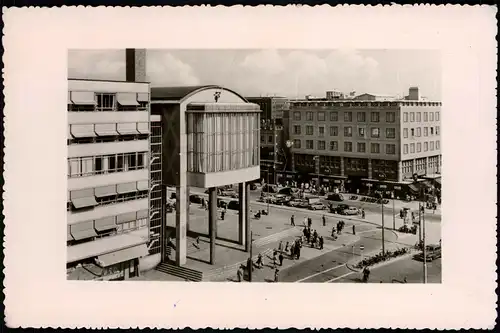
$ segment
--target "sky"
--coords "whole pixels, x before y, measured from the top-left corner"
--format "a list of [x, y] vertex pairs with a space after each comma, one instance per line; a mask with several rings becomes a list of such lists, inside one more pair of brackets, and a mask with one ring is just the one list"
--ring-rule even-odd
[[[263, 96], [274, 95], [290, 97], [302, 97], [309, 95], [324, 97], [327, 90], [337, 90], [347, 93], [354, 90], [356, 94], [369, 93], [400, 96], [406, 96], [409, 86], [418, 86], [422, 95], [432, 100], [441, 100], [441, 58], [438, 50], [349, 50], [345, 49], [329, 50], [311, 50], [307, 49], [287, 50], [260, 49], [242, 50], [196, 50], [173, 50], [147, 49], [147, 78], [153, 86], [174, 86], [216, 84], [232, 89], [245, 96]], [[68, 54], [68, 77], [75, 78], [125, 80], [125, 50], [70, 50]]]

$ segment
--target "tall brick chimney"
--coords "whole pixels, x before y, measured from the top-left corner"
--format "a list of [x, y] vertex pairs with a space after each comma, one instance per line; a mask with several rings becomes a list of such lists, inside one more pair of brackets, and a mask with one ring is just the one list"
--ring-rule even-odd
[[146, 49], [126, 49], [126, 81], [131, 82], [146, 82]]

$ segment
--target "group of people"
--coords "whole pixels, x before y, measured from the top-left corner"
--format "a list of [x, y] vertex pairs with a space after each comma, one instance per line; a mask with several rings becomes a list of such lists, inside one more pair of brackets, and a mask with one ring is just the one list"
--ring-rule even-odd
[[[342, 220], [341, 220], [337, 222], [336, 226], [333, 226], [332, 229], [332, 234], [331, 232], [332, 238], [336, 239], [337, 238], [336, 233], [339, 235], [341, 234], [345, 226], [345, 222]], [[354, 224], [353, 226], [353, 233], [355, 233]]]
[[323, 236], [319, 236], [317, 230], [312, 229], [308, 226], [309, 227], [304, 227], [303, 232], [304, 240], [308, 243], [310, 244], [311, 248], [318, 246], [321, 251], [323, 249], [324, 241]]

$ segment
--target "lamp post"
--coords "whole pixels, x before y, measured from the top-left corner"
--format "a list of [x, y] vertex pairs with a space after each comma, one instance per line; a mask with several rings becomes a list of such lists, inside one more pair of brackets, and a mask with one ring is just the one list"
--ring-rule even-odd
[[424, 187], [422, 183], [418, 183], [418, 174], [413, 174], [413, 180], [419, 191], [419, 214], [421, 214], [420, 226], [421, 230], [422, 237], [423, 257], [423, 283], [426, 284], [427, 282], [427, 258], [426, 254], [427, 254], [426, 246], [425, 223], [425, 216], [424, 201], [425, 195], [424, 191]]
[[253, 231], [251, 231], [250, 244], [250, 252], [248, 261], [247, 266], [248, 272], [249, 282], [252, 282], [253, 261], [252, 259], [253, 257]]
[[393, 230], [396, 230], [395, 215], [395, 194], [394, 189], [391, 194], [393, 206], [393, 214], [392, 212], [393, 218]]
[[[381, 205], [382, 221], [382, 254], [385, 254], [385, 223], [384, 210], [383, 195], [381, 191], [380, 196]], [[379, 176], [382, 180], [385, 179], [385, 174], [380, 174]]]

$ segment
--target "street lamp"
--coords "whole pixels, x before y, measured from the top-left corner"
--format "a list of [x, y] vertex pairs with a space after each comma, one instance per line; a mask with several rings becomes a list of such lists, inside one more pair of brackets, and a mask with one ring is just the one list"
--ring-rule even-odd
[[423, 283], [426, 284], [427, 282], [427, 267], [426, 260], [427, 262], [426, 250], [426, 246], [425, 223], [425, 215], [424, 202], [425, 198], [424, 189], [423, 183], [418, 183], [418, 175], [414, 173], [413, 178], [414, 184], [418, 187], [419, 193], [419, 214], [421, 214], [420, 226], [421, 230], [422, 237], [423, 255]]
[[393, 206], [393, 214], [392, 212], [393, 218], [393, 230], [396, 230], [395, 215], [395, 191], [393, 190], [391, 194]]
[[[381, 192], [380, 195], [381, 208], [382, 218], [382, 254], [385, 254], [385, 225], [384, 208], [383, 197], [382, 193], [384, 192]], [[385, 174], [381, 174], [378, 176], [382, 179], [385, 179]]]

